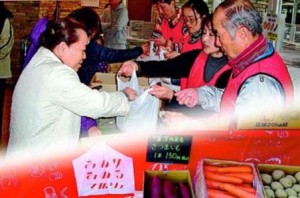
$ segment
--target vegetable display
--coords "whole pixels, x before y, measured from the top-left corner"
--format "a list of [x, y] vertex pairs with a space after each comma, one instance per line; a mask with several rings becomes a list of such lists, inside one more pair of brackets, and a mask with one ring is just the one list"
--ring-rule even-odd
[[192, 197], [187, 183], [179, 182], [181, 183], [175, 183], [171, 181], [166, 179], [162, 179], [157, 176], [153, 176], [153, 178], [151, 179], [149, 187], [150, 187], [149, 192], [145, 197], [145, 198], [149, 197], [150, 198], [190, 198]]
[[227, 198], [225, 197], [232, 198], [255, 198], [256, 190], [253, 186], [254, 175], [252, 171], [252, 167], [245, 165], [229, 165], [225, 166], [213, 165], [203, 165], [204, 172], [205, 182], [207, 190], [208, 198]]
[[261, 172], [261, 176], [264, 187], [265, 193], [267, 197], [268, 198], [287, 198], [300, 197], [300, 171], [293, 174], [289, 174], [284, 171], [285, 170], [278, 169], [274, 169], [273, 171], [269, 173]]

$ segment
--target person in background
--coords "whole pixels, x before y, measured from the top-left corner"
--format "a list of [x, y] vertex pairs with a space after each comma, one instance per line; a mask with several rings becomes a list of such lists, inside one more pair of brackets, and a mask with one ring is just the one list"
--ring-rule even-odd
[[126, 27], [129, 20], [128, 15], [128, 11], [122, 0], [109, 0], [109, 7], [105, 9], [101, 16], [101, 20], [103, 28], [104, 36], [104, 46], [109, 47], [115, 49], [126, 49], [127, 40], [126, 33]]
[[175, 0], [153, 0], [153, 3], [156, 4], [157, 8], [158, 8], [159, 16], [156, 22], [153, 33], [152, 39], [150, 39], [154, 41], [155, 46], [164, 46], [166, 51], [171, 51], [175, 50], [175, 45], [178, 51], [182, 50], [182, 45], [184, 41], [183, 27], [182, 14], [182, 10], [176, 6]]
[[[212, 16], [210, 15], [203, 19], [202, 25], [203, 33], [202, 37], [203, 49], [197, 49], [183, 53], [175, 58], [164, 61], [135, 62], [131, 61], [125, 62], [119, 70], [119, 74], [127, 76], [131, 76], [133, 70], [136, 70], [138, 75], [154, 77], [187, 77], [187, 83], [181, 90], [192, 88], [194, 89], [206, 85], [215, 86], [221, 89], [225, 88], [231, 72], [231, 68], [227, 64], [227, 58], [219, 47], [215, 46], [216, 37], [212, 28]], [[175, 100], [176, 102], [175, 92], [167, 87], [153, 84], [152, 89], [149, 93], [161, 99], [164, 99], [169, 101], [167, 108], [182, 112], [185, 111], [186, 114], [197, 114], [197, 109], [192, 111], [191, 109], [176, 105]]]
[[183, 30], [184, 36], [184, 40], [182, 48], [180, 52], [180, 53], [176, 51], [166, 52], [164, 55], [167, 59], [176, 57], [177, 56], [181, 53], [182, 53], [195, 49], [202, 49], [202, 46], [203, 47], [201, 38], [202, 34], [202, 22], [205, 17], [209, 15], [209, 10], [207, 5], [204, 1], [200, 0], [190, 0], [184, 4], [181, 9], [182, 9], [182, 19], [184, 26]]
[[13, 17], [13, 15], [5, 6], [3, 1], [0, 1], [0, 55], [0, 139], [1, 141], [2, 131], [2, 120], [3, 116], [4, 100], [5, 95], [6, 79], [10, 78], [12, 77], [11, 68], [11, 57], [10, 57], [14, 42], [14, 30], [11, 21]]
[[77, 72], [86, 56], [85, 52], [89, 39], [85, 29], [84, 25], [71, 18], [66, 18], [58, 23], [48, 22], [47, 28], [41, 36], [41, 46], [21, 74], [14, 90], [12, 101], [10, 129], [10, 133], [7, 151], [7, 157], [18, 157], [39, 154], [53, 154], [57, 151], [74, 149], [79, 139], [80, 127], [80, 116], [87, 116], [95, 118], [105, 116], [109, 116], [126, 115], [129, 109], [128, 100], [134, 100], [136, 95], [135, 91], [127, 87], [123, 91], [108, 93], [103, 91], [93, 90], [81, 83], [78, 77]]
[[[189, 89], [183, 91], [175, 94], [180, 104], [185, 104], [191, 107], [197, 105], [206, 106], [207, 109], [219, 109], [222, 120], [229, 120], [229, 127], [234, 130], [239, 119], [248, 119], [252, 116], [260, 116], [271, 112], [284, 110], [293, 103], [293, 85], [289, 74], [287, 68], [282, 59], [275, 50], [271, 43], [268, 43], [262, 34], [262, 20], [260, 15], [249, 0], [224, 0], [216, 9], [213, 18], [213, 26], [217, 35], [217, 39], [216, 44], [221, 47], [229, 59], [228, 64], [232, 69], [232, 73], [225, 89], [219, 89], [213, 86], [206, 86], [198, 88], [197, 91]], [[170, 114], [171, 118], [174, 115]]]
[[[68, 16], [82, 23], [86, 26], [88, 37], [89, 35], [90, 41], [88, 45], [87, 44], [86, 53], [87, 57], [83, 62], [81, 67], [78, 72], [79, 77], [81, 82], [87, 85], [89, 85], [92, 79], [96, 72], [107, 72], [108, 66], [109, 63], [113, 63], [122, 62], [136, 58], [144, 53], [148, 53], [149, 49], [148, 43], [142, 46], [136, 47], [132, 49], [120, 50], [104, 47], [101, 43], [100, 39], [101, 29], [101, 22], [97, 13], [91, 9], [86, 7], [73, 10]], [[82, 118], [81, 132], [81, 136], [84, 137], [88, 135], [97, 134], [101, 133], [97, 126], [97, 123], [94, 119], [86, 117]]]

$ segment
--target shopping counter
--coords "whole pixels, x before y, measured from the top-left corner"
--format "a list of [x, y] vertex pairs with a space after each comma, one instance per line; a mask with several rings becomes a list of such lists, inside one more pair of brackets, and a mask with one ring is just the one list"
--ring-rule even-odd
[[[0, 197], [72, 197], [78, 197], [78, 190], [72, 161], [76, 159], [84, 154], [96, 145], [106, 145], [124, 155], [132, 159], [133, 163], [134, 181], [135, 190], [142, 192], [143, 186], [144, 170], [189, 170], [193, 179], [199, 160], [206, 158], [247, 162], [252, 162], [258, 164], [272, 164], [293, 165], [300, 166], [300, 130], [244, 130], [239, 132], [230, 133], [223, 131], [202, 131], [161, 134], [158, 136], [177, 137], [190, 137], [190, 153], [186, 156], [187, 163], [159, 163], [151, 160], [147, 162], [146, 156], [149, 151], [149, 143], [153, 150], [158, 149], [158, 144], [149, 142], [149, 137], [153, 138], [156, 134], [137, 134], [127, 133], [108, 135], [97, 138], [90, 138], [82, 140], [80, 149], [74, 152], [49, 158], [45, 160], [31, 160], [28, 162], [21, 162], [11, 163], [1, 166], [0, 173]], [[97, 166], [102, 166], [106, 163], [91, 163], [100, 157], [96, 154], [95, 156], [85, 162]], [[132, 197], [133, 194], [119, 195], [87, 196], [88, 197]], [[92, 177], [92, 175], [86, 175], [83, 177]], [[97, 179], [94, 173], [94, 179]]]

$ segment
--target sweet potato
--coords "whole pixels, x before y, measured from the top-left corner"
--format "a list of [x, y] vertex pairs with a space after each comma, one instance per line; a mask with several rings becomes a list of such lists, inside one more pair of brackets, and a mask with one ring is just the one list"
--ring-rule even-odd
[[181, 194], [181, 198], [191, 198], [191, 194], [189, 190], [187, 185], [183, 183], [180, 183], [179, 185]]
[[162, 182], [158, 176], [154, 176], [152, 179], [151, 183], [150, 192], [151, 198], [162, 198], [163, 194], [162, 191], [163, 193], [162, 186]]

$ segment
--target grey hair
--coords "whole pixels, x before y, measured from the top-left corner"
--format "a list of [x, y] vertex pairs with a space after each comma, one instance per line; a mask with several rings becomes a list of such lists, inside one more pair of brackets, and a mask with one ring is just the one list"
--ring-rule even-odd
[[253, 7], [251, 3], [249, 4], [243, 4], [237, 3], [237, 4], [229, 6], [225, 4], [224, 6], [220, 5], [224, 10], [225, 16], [226, 17], [222, 24], [224, 28], [225, 28], [232, 38], [233, 40], [235, 37], [236, 31], [238, 27], [242, 26], [248, 29], [252, 34], [254, 36], [262, 33], [262, 19], [258, 11]]

